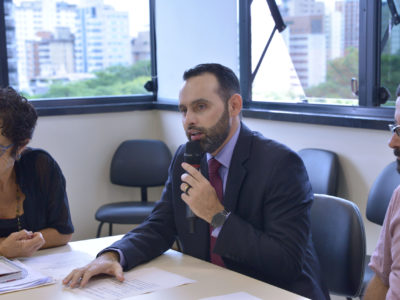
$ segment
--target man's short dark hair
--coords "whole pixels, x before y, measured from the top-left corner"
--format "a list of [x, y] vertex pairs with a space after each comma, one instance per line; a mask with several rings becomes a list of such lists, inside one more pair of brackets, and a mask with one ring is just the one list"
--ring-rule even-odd
[[31, 139], [33, 134], [37, 119], [37, 113], [34, 107], [27, 100], [27, 99], [18, 93], [11, 87], [0, 88], [0, 117], [2, 134], [10, 140], [14, 144], [11, 151], [11, 156], [16, 157], [16, 155], [18, 148], [25, 145], [27, 140]]
[[223, 100], [227, 102], [233, 94], [240, 94], [240, 86], [238, 78], [232, 70], [220, 64], [214, 63], [206, 63], [204, 64], [200, 64], [190, 69], [185, 71], [183, 75], [183, 80], [187, 80], [192, 77], [202, 75], [205, 73], [210, 73], [214, 75], [217, 79], [219, 84], [219, 88], [218, 93]]

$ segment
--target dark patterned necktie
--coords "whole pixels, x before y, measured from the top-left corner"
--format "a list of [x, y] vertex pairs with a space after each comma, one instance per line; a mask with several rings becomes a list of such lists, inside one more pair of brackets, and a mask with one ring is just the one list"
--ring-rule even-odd
[[[223, 183], [218, 171], [221, 165], [216, 159], [212, 158], [208, 161], [209, 179], [209, 180], [211, 184], [214, 188], [216, 192], [217, 196], [221, 203], [223, 203]], [[211, 261], [212, 263], [220, 266], [225, 267], [224, 263], [220, 255], [213, 253], [213, 250], [215, 246], [216, 242], [216, 238], [211, 235], [211, 233], [213, 229], [210, 224], [210, 255]]]

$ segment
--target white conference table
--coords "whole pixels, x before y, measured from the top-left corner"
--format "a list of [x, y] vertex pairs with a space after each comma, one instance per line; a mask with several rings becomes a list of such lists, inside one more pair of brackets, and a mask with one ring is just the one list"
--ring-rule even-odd
[[[133, 297], [129, 297], [124, 299], [145, 299], [149, 300], [160, 299], [164, 300], [173, 299], [183, 299], [187, 300], [215, 296], [224, 295], [237, 292], [246, 292], [256, 297], [263, 299], [275, 299], [284, 300], [307, 299], [305, 298], [268, 284], [246, 276], [178, 252], [173, 250], [170, 250], [159, 257], [145, 264], [136, 267], [135, 269], [147, 267], [155, 267], [167, 271], [195, 280], [197, 282], [185, 285], [158, 291]], [[13, 300], [18, 299], [41, 300], [54, 299], [58, 300], [89, 299], [70, 292], [64, 287], [59, 280], [54, 284], [0, 295], [2, 300]], [[71, 242], [67, 245], [60, 247], [38, 251], [33, 257], [74, 251], [85, 256], [86, 260], [88, 253], [92, 259], [101, 250], [123, 236], [112, 236], [102, 238]], [[25, 264], [29, 266], [30, 257], [21, 261]]]

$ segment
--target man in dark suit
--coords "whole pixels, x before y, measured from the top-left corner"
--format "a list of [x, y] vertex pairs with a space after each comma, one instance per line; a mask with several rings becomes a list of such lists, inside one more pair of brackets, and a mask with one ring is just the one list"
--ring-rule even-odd
[[[64, 280], [64, 284], [85, 286], [89, 279], [96, 274], [104, 273], [116, 276], [118, 280], [123, 280], [122, 270], [128, 270], [137, 265], [155, 258], [171, 247], [176, 239], [184, 253], [222, 266], [283, 288], [312, 299], [330, 298], [321, 283], [319, 263], [311, 240], [309, 215], [313, 199], [312, 190], [302, 160], [290, 149], [255, 132], [250, 131], [240, 120], [242, 104], [238, 79], [231, 70], [218, 64], [202, 64], [185, 72], [184, 77], [185, 82], [179, 96], [179, 106], [185, 131], [189, 140], [198, 140], [205, 153], [199, 171], [184, 161], [185, 144], [178, 149], [170, 166], [169, 175], [161, 199], [147, 220], [101, 253], [92, 263], [71, 272]], [[186, 211], [188, 205], [196, 216], [194, 232], [190, 232]]]

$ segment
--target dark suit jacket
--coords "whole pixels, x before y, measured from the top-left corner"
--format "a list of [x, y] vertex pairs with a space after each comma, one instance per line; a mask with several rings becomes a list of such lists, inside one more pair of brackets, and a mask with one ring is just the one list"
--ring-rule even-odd
[[[233, 154], [227, 180], [224, 198], [224, 205], [231, 214], [220, 231], [214, 251], [221, 256], [227, 268], [272, 284], [312, 299], [325, 299], [329, 297], [321, 283], [319, 263], [311, 240], [310, 227], [310, 209], [313, 199], [312, 191], [304, 165], [298, 155], [283, 145], [265, 138], [258, 133], [250, 131], [243, 123]], [[110, 247], [122, 250], [126, 260], [125, 270], [152, 259], [169, 249], [176, 238], [185, 253], [209, 262], [209, 224], [201, 219], [196, 219], [194, 234], [189, 233], [189, 225], [186, 217], [186, 205], [181, 199], [181, 176], [184, 171], [181, 166], [185, 149], [184, 145], [177, 150], [170, 166], [168, 179], [161, 198], [147, 220]], [[205, 156], [201, 165], [201, 172], [207, 177], [207, 164]]]

